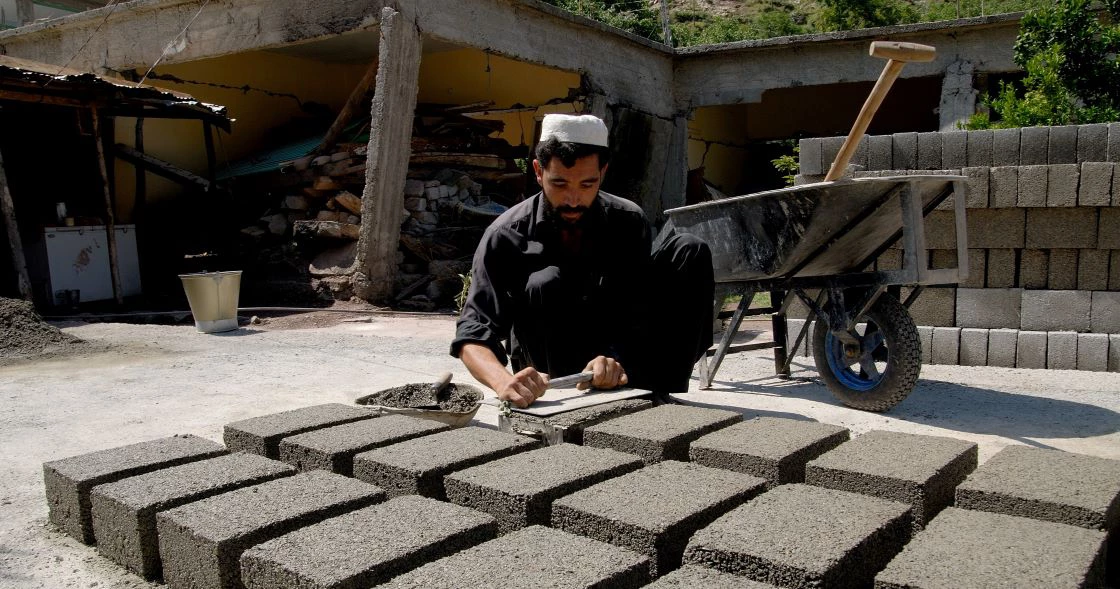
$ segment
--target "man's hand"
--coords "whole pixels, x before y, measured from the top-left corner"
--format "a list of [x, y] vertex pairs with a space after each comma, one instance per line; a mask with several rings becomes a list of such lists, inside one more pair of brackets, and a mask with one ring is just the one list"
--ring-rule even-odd
[[584, 390], [592, 387], [597, 389], [606, 390], [613, 389], [628, 384], [628, 378], [621, 364], [611, 357], [598, 356], [585, 367], [584, 372], [591, 372], [595, 375], [590, 382], [584, 382], [577, 385], [577, 389]]
[[506, 383], [496, 390], [499, 399], [506, 400], [520, 408], [526, 408], [538, 398], [544, 395], [547, 388], [547, 377], [540, 373], [535, 368], [529, 367], [509, 377]]

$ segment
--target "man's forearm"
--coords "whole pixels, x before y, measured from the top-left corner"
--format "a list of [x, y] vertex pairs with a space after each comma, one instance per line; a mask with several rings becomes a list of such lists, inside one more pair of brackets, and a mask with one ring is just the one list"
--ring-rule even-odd
[[512, 374], [497, 358], [493, 351], [487, 346], [480, 344], [468, 343], [463, 345], [460, 351], [460, 358], [474, 378], [493, 390], [498, 391], [512, 378]]

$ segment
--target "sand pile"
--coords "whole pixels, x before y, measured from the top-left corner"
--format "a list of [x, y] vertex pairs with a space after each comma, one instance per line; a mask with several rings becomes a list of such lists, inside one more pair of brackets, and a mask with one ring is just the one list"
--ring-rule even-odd
[[82, 343], [82, 340], [67, 334], [48, 324], [36, 313], [32, 304], [26, 301], [0, 297], [0, 358], [9, 358], [35, 355], [45, 352], [54, 351]]

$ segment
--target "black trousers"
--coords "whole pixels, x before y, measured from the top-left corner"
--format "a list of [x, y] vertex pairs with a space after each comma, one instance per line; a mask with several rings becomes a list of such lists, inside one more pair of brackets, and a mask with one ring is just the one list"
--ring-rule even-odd
[[706, 243], [691, 235], [669, 232], [658, 237], [653, 246], [650, 266], [624, 305], [602, 305], [583, 299], [578, 278], [566, 276], [557, 266], [549, 266], [531, 275], [526, 285], [523, 305], [514, 324], [513, 365], [517, 370], [530, 365], [555, 377], [580, 372], [597, 354], [617, 358], [628, 374], [629, 386], [661, 393], [686, 392], [694, 365], [712, 344], [714, 281], [711, 252]]

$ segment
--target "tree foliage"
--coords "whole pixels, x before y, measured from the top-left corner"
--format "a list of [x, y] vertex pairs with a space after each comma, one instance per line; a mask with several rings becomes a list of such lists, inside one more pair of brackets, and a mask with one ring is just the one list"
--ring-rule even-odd
[[823, 7], [816, 19], [818, 27], [824, 31], [838, 31], [918, 22], [920, 14], [914, 5], [904, 0], [819, 0]]

